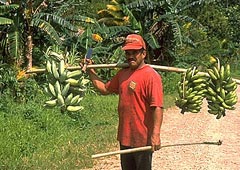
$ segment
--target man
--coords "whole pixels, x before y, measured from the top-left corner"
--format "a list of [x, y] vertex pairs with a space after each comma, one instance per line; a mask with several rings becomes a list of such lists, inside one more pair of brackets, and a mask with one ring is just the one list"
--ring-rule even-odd
[[[119, 119], [118, 134], [117, 138], [120, 144], [120, 150], [146, 146], [152, 146], [152, 151], [144, 151], [126, 154], [121, 154], [121, 164], [122, 170], [151, 170], [152, 162], [152, 155], [153, 151], [159, 150], [161, 145], [160, 132], [163, 116], [163, 89], [161, 76], [152, 68], [144, 62], [146, 55], [146, 46], [142, 36], [135, 34], [131, 34], [126, 37], [126, 40], [122, 48], [125, 52], [126, 57], [129, 67], [122, 69], [109, 81], [105, 83], [98, 77], [94, 69], [89, 69], [88, 73], [96, 89], [98, 89], [102, 94], [106, 95], [111, 93], [115, 93], [119, 95], [119, 100], [118, 109]], [[91, 64], [91, 60], [86, 61]]]

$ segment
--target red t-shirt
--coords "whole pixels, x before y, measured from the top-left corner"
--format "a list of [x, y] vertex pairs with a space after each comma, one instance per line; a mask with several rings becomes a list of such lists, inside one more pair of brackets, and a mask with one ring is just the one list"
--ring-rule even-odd
[[120, 70], [113, 78], [111, 81], [107, 82], [106, 87], [110, 92], [119, 94], [119, 102], [118, 107], [119, 119], [118, 136], [117, 138], [121, 144], [125, 146], [138, 147], [149, 145], [151, 145], [151, 135], [153, 127], [153, 116], [150, 110], [150, 106], [156, 106], [163, 107], [163, 93], [162, 80], [160, 75], [152, 68], [148, 65], [136, 70], [124, 69]]

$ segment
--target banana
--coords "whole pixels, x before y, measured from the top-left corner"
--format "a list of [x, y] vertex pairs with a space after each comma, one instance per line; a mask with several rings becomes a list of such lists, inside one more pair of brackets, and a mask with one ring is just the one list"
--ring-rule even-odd
[[190, 79], [192, 81], [202, 78], [205, 78], [206, 76], [206, 74], [204, 73], [199, 72], [198, 74], [192, 76]]
[[194, 85], [195, 84], [204, 83], [206, 82], [206, 79], [202, 78], [198, 78], [200, 79], [193, 80]]
[[187, 102], [187, 100], [185, 99], [178, 99], [176, 98], [175, 102], [176, 106], [179, 106], [177, 107], [182, 108]]
[[60, 81], [56, 81], [54, 88], [55, 86], [55, 90], [56, 94], [61, 94], [61, 86], [59, 82]]
[[214, 103], [208, 103], [208, 108], [211, 110], [215, 111], [219, 111], [220, 110], [219, 105], [218, 105]]
[[188, 112], [197, 113], [201, 111], [198, 109], [187, 109]]
[[74, 78], [69, 78], [64, 82], [69, 83], [70, 83], [71, 86], [78, 86], [79, 84], [79, 80], [73, 79]]
[[90, 82], [90, 80], [88, 79], [83, 78], [79, 81], [82, 83], [79, 83], [83, 86], [84, 86]]
[[235, 84], [232, 90], [233, 91], [235, 91], [237, 88], [237, 84]]
[[225, 91], [222, 87], [220, 90], [220, 97], [223, 99], [225, 99], [226, 95]]
[[47, 60], [46, 69], [48, 73], [52, 74], [52, 71], [51, 67], [52, 67], [50, 62], [51, 61]]
[[222, 65], [220, 63], [218, 59], [218, 66], [213, 66], [212, 68], [208, 69], [207, 70], [208, 73], [210, 78], [207, 89], [206, 96], [208, 104], [208, 108], [209, 108], [208, 112], [211, 114], [217, 115], [215, 119], [218, 119], [225, 115], [226, 110], [232, 110], [234, 109], [234, 105], [237, 101], [235, 97], [235, 92], [234, 88], [236, 88], [234, 83], [230, 75], [230, 64]]
[[220, 119], [223, 115], [223, 113], [222, 112], [218, 112], [216, 119]]
[[65, 82], [67, 78], [67, 72], [69, 71], [65, 70], [64, 70], [62, 74], [60, 75], [59, 80], [61, 83]]
[[205, 89], [203, 89], [199, 91], [198, 90], [197, 95], [205, 96], [205, 93], [208, 91]]
[[83, 106], [67, 106], [67, 110], [71, 112], [75, 112], [83, 109]]
[[182, 74], [181, 79], [178, 83], [178, 88], [179, 98], [176, 98], [175, 103], [181, 110], [181, 113], [188, 112], [197, 113], [200, 111], [202, 103], [203, 103], [203, 99], [207, 90], [206, 91], [208, 77], [206, 73], [200, 72], [199, 71], [196, 67], [191, 67], [186, 70], [185, 74]]
[[230, 106], [233, 106], [237, 103], [238, 99], [237, 97], [232, 97], [234, 98], [231, 98], [227, 100], [225, 100], [225, 103]]
[[70, 105], [75, 105], [80, 97], [80, 95], [77, 95], [73, 97], [70, 103]]
[[200, 84], [198, 85], [197, 85], [193, 87], [195, 91], [202, 91], [200, 90], [205, 89], [206, 85], [207, 84]]
[[225, 97], [226, 100], [228, 100], [236, 96], [236, 91], [231, 91], [227, 93]]
[[199, 100], [203, 100], [203, 97], [199, 95], [195, 96], [191, 99], [191, 102], [194, 102]]
[[193, 66], [192, 68], [188, 68], [186, 72], [185, 71], [185, 75], [186, 79], [190, 80], [192, 76], [193, 70]]
[[213, 96], [216, 96], [217, 94], [209, 85], [207, 88], [208, 93]]
[[82, 73], [82, 71], [80, 70], [74, 70], [76, 71], [71, 71], [70, 73], [70, 70], [67, 74], [67, 78], [70, 78], [81, 75]]
[[63, 59], [61, 61], [60, 59], [59, 67], [58, 71], [59, 69], [59, 75], [61, 76], [65, 70], [65, 63]]
[[59, 106], [63, 106], [65, 102], [64, 103], [64, 99], [63, 96], [59, 93], [57, 96], [57, 104], [58, 102]]
[[51, 66], [53, 67], [51, 67], [53, 75], [55, 78], [55, 79], [59, 79], [59, 74], [57, 70], [57, 67], [55, 61], [52, 61], [52, 62]]
[[67, 83], [64, 87], [61, 93], [64, 98], [66, 96], [68, 92], [70, 87], [70, 83]]
[[223, 102], [221, 103], [224, 108], [227, 109], [232, 110], [232, 106], [227, 105], [225, 102]]
[[76, 87], [70, 87], [70, 91], [75, 94], [76, 93], [77, 94], [82, 93], [86, 90], [85, 89]]
[[214, 73], [215, 72], [211, 69], [207, 69], [207, 73], [208, 73], [211, 79], [216, 80], [218, 79]]
[[65, 99], [65, 104], [68, 105], [70, 104], [73, 97], [73, 93], [70, 93]]
[[224, 103], [224, 100], [220, 95], [216, 95], [217, 100], [222, 103], [223, 101]]
[[199, 105], [200, 104], [194, 103], [193, 104], [189, 104], [188, 103], [187, 108], [191, 109], [195, 110], [193, 109], [197, 110], [201, 108]]
[[80, 97], [77, 102], [77, 104], [78, 106], [83, 99], [83, 97]]
[[52, 107], [56, 106], [57, 102], [57, 99], [53, 99], [55, 100], [50, 100], [45, 102], [45, 106], [49, 106]]
[[185, 97], [188, 101], [190, 101], [196, 96], [197, 92], [198, 91], [193, 91], [191, 94]]
[[46, 94], [50, 94], [51, 97], [52, 95], [49, 90], [48, 87], [44, 87], [44, 91]]
[[225, 69], [224, 65], [221, 65], [219, 73], [220, 73], [220, 79], [221, 81], [225, 80], [225, 74], [224, 76], [225, 70]]
[[214, 115], [218, 115], [219, 111], [217, 110], [208, 110], [209, 113]]
[[193, 91], [193, 87], [190, 87], [190, 88], [186, 90], [185, 95], [185, 96], [189, 96], [192, 92]]
[[234, 82], [233, 80], [233, 82], [227, 84], [223, 87], [228, 91], [233, 91], [235, 85], [237, 85], [235, 80]]
[[230, 64], [228, 62], [226, 65], [225, 71], [224, 75], [225, 73], [225, 78], [230, 77], [231, 72], [230, 69]]
[[214, 65], [212, 69], [214, 73], [214, 74], [218, 80], [219, 78], [220, 80], [220, 74], [218, 68], [215, 66]]
[[56, 96], [56, 94], [54, 86], [50, 83], [48, 83], [48, 88], [51, 94], [51, 95]]

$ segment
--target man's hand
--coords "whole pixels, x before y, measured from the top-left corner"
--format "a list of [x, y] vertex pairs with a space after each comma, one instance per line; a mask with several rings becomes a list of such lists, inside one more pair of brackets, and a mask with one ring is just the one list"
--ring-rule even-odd
[[152, 151], [156, 151], [160, 149], [161, 147], [161, 143], [160, 134], [153, 134], [151, 138]]
[[84, 64], [82, 68], [82, 71], [85, 72], [86, 72], [87, 66], [88, 64], [92, 64], [91, 58], [92, 54], [92, 50], [93, 52], [92, 48], [89, 48], [86, 55], [84, 60]]

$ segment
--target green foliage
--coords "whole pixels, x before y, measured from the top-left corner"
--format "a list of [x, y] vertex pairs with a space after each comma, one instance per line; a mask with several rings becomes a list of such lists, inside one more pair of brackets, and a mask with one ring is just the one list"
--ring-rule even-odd
[[160, 75], [161, 75], [163, 80], [164, 94], [166, 95], [175, 94], [173, 93], [177, 91], [176, 85], [177, 83], [180, 79], [180, 75], [179, 73], [171, 72], [161, 72]]
[[[10, 55], [14, 58], [20, 58], [21, 54], [21, 50], [19, 49], [19, 44], [18, 43], [20, 38], [19, 35], [18, 27], [20, 27], [18, 19], [20, 18], [16, 17], [15, 17], [14, 13], [17, 13], [18, 8], [19, 10], [19, 5], [17, 4], [4, 5], [6, 4], [0, 6], [0, 29], [4, 31], [0, 34], [0, 40], [2, 41], [0, 44], [0, 46], [2, 50], [0, 51], [1, 53]], [[8, 35], [6, 34], [9, 33]], [[17, 47], [18, 47], [18, 48], [14, 48]]]
[[116, 141], [115, 137], [116, 133], [117, 114], [116, 112], [117, 96], [109, 96], [105, 97], [101, 96], [90, 96], [83, 100], [86, 109], [74, 119], [60, 113], [54, 109], [46, 109], [42, 106], [45, 99], [44, 95], [38, 95], [36, 98], [24, 104], [19, 105], [8, 97], [4, 98], [1, 98], [1, 104], [4, 103], [4, 109], [1, 108], [0, 117], [1, 130], [0, 131], [0, 147], [2, 148], [0, 152], [1, 164], [1, 169], [53, 169], [57, 167], [61, 167], [61, 169], [79, 169], [92, 166], [93, 163], [90, 156], [100, 150], [105, 150], [107, 149], [106, 145], [112, 148]]
[[17, 81], [15, 77], [16, 77], [15, 74], [16, 70], [13, 69], [8, 67], [10, 66], [6, 64], [1, 64], [0, 67], [0, 92], [2, 93], [7, 89], [13, 89], [15, 84], [17, 83]]
[[12, 97], [16, 100], [15, 101], [21, 102], [25, 102], [33, 99], [38, 92], [39, 94], [39, 86], [34, 78], [22, 79], [24, 80], [18, 81], [16, 78], [16, 70], [8, 65], [6, 64], [1, 64], [0, 71], [0, 94], [7, 95]]

